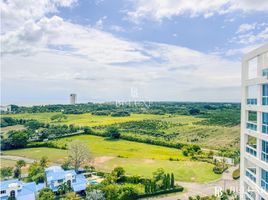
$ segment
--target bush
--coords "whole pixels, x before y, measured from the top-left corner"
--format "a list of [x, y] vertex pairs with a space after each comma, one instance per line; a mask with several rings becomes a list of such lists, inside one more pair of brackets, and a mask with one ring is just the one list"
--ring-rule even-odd
[[236, 180], [240, 178], [240, 168], [239, 168], [235, 170], [234, 169], [232, 176], [234, 180]]
[[130, 113], [126, 111], [115, 111], [117, 112], [113, 112], [111, 115], [111, 116], [116, 117], [123, 117], [130, 116]]
[[108, 127], [106, 131], [108, 136], [112, 139], [119, 139], [120, 138], [120, 134], [119, 130], [115, 127], [111, 126], [112, 127]]

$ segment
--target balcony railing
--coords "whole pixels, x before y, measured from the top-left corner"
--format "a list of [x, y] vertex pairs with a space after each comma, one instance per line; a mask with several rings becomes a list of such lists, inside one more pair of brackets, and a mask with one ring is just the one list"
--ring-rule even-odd
[[266, 76], [267, 78], [268, 74], [268, 68], [266, 68], [262, 70], [262, 76]]
[[262, 133], [268, 134], [268, 125], [266, 124], [262, 124]]
[[[257, 105], [257, 99], [255, 98], [248, 98], [247, 101], [247, 105]], [[268, 102], [267, 101], [267, 103], [268, 103]]]
[[245, 200], [256, 200], [256, 194], [253, 192], [245, 192]]
[[256, 183], [256, 169], [254, 168], [247, 168], [246, 171], [246, 177], [247, 177], [252, 181], [255, 183]]
[[247, 122], [246, 124], [246, 128], [251, 130], [256, 131], [257, 129], [257, 124], [254, 122]]
[[257, 153], [256, 148], [253, 147], [249, 145], [246, 145], [246, 152], [255, 157], [257, 156]]
[[263, 96], [262, 99], [262, 105], [268, 105], [268, 96]]

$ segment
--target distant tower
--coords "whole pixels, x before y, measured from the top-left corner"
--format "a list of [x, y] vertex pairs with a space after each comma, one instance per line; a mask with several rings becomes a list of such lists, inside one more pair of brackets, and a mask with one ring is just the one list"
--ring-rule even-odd
[[77, 96], [76, 94], [70, 94], [70, 104], [76, 104]]

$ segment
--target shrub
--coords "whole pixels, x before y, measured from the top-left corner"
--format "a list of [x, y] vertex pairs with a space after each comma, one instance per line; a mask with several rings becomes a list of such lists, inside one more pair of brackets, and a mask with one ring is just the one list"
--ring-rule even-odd
[[235, 170], [234, 169], [232, 176], [234, 180], [236, 180], [240, 178], [240, 168], [239, 168]]

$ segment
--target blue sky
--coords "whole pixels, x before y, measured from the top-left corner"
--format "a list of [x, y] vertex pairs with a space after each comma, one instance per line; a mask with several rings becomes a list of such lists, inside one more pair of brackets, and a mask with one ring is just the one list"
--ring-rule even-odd
[[[113, 1], [103, 0], [50, 0], [42, 1], [26, 0], [22, 3], [18, 0], [7, 0], [0, 3], [2, 13], [1, 48], [2, 64], [2, 104], [12, 103], [25, 105], [34, 104], [68, 103], [68, 93], [77, 93], [79, 102], [116, 100], [121, 101], [137, 100], [168, 101], [240, 101], [240, 61], [243, 54], [259, 46], [268, 41], [268, 2], [261, 0], [222, 1], [194, 0], [117, 0]], [[132, 90], [138, 91], [138, 95], [133, 96]]]

